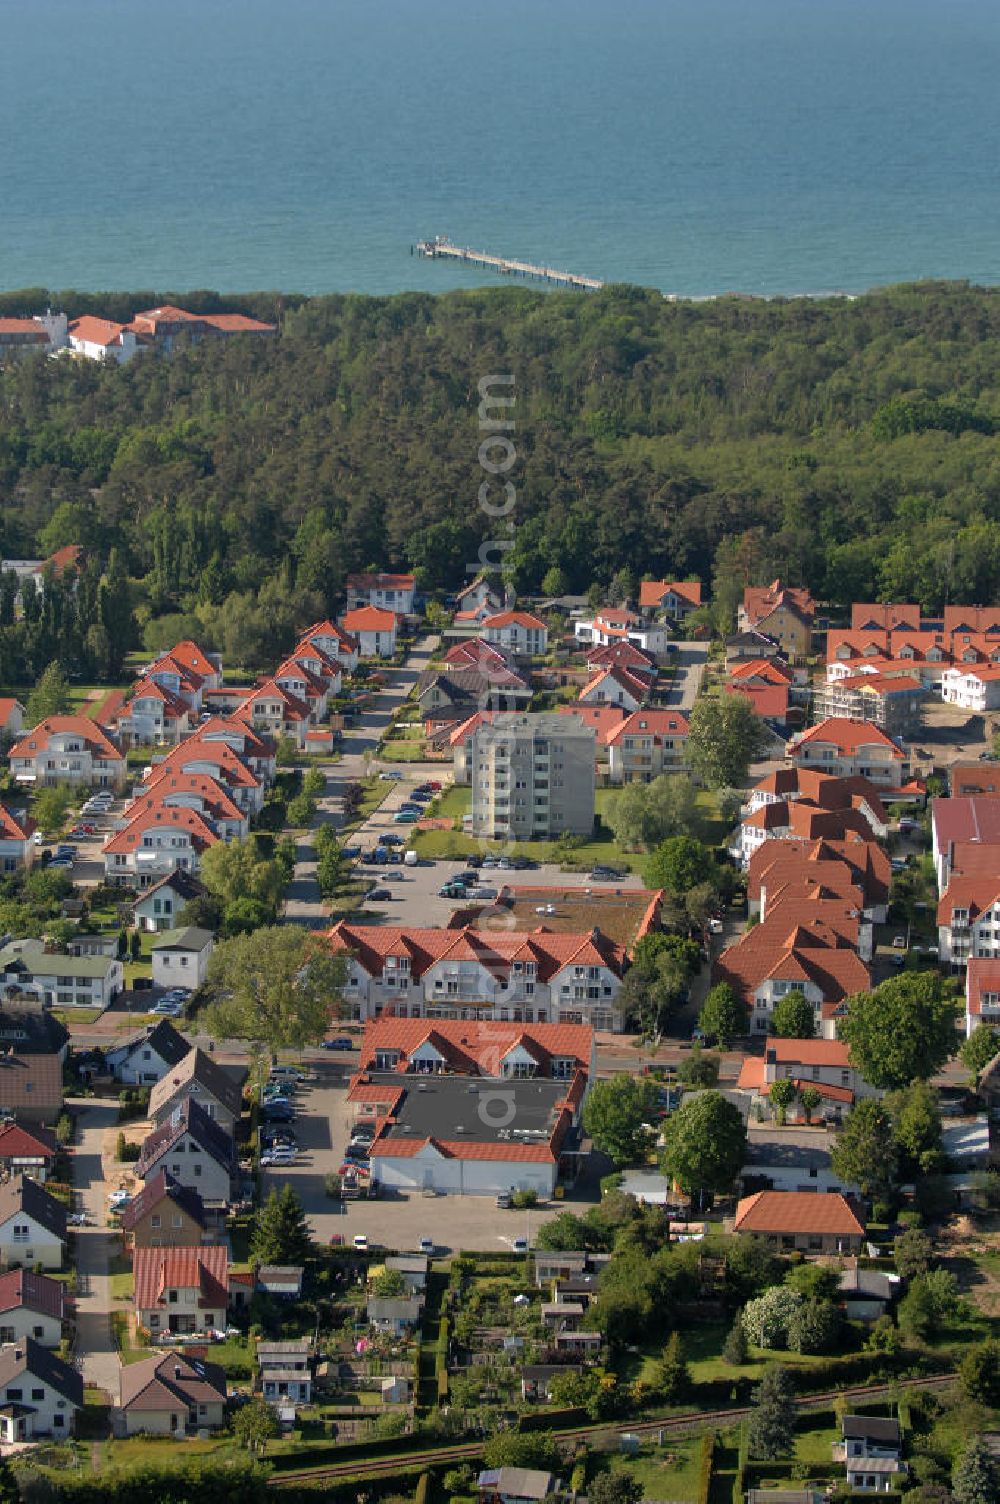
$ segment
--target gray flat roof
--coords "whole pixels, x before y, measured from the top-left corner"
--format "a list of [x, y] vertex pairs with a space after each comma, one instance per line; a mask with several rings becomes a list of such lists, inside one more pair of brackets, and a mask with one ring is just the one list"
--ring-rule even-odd
[[548, 1144], [555, 1122], [557, 1104], [565, 1100], [569, 1083], [545, 1079], [489, 1081], [433, 1075], [407, 1079], [391, 1073], [371, 1073], [374, 1080], [405, 1086], [405, 1096], [397, 1110], [396, 1121], [384, 1138], [416, 1138], [459, 1139], [472, 1143]]

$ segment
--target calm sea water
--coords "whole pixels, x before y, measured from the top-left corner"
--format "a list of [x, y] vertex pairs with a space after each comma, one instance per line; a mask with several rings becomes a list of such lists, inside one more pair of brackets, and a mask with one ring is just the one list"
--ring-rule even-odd
[[891, 281], [934, 276], [1000, 282], [1000, 198], [996, 150], [1000, 124], [1000, 0], [0, 0], [0, 285], [388, 291], [482, 284], [488, 274], [410, 258], [411, 243], [433, 234], [601, 277], [632, 280], [686, 295], [856, 290]]

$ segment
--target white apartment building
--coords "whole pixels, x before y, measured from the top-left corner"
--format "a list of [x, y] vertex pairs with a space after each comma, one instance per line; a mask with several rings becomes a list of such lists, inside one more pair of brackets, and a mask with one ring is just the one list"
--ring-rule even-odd
[[472, 829], [473, 835], [513, 840], [550, 839], [565, 834], [592, 835], [594, 822], [595, 762], [596, 743], [594, 729], [571, 716], [511, 713], [497, 715], [492, 721], [480, 723], [473, 732], [471, 753]]

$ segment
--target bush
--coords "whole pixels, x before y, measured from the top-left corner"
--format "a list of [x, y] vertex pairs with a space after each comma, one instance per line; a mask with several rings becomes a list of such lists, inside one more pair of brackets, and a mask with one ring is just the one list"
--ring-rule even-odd
[[326, 1196], [332, 1199], [340, 1199], [342, 1186], [341, 1176], [335, 1172], [330, 1172], [325, 1175], [324, 1180], [324, 1189]]
[[708, 1432], [702, 1436], [699, 1464], [698, 1487], [698, 1504], [708, 1504], [711, 1488], [716, 1438], [714, 1433]]
[[515, 1191], [512, 1198], [512, 1204], [515, 1209], [526, 1209], [534, 1207], [538, 1204], [538, 1193], [533, 1189], [529, 1188]]

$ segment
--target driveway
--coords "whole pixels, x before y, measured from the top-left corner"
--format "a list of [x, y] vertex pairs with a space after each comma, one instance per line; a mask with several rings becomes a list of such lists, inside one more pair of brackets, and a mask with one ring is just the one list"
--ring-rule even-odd
[[112, 1336], [109, 1317], [112, 1306], [109, 1273], [110, 1260], [119, 1245], [119, 1238], [106, 1229], [107, 1202], [102, 1157], [104, 1138], [118, 1121], [117, 1103], [78, 1099], [66, 1102], [76, 1118], [77, 1130], [72, 1171], [74, 1188], [79, 1194], [79, 1205], [96, 1225], [76, 1230], [73, 1254], [78, 1276], [76, 1351], [85, 1383], [104, 1390], [116, 1404], [119, 1392], [120, 1361]]
[[667, 706], [688, 712], [692, 708], [699, 692], [708, 657], [708, 646], [705, 642], [693, 641], [677, 642], [670, 660], [677, 671], [667, 698]]
[[[344, 822], [343, 797], [347, 785], [358, 781], [376, 767], [375, 750], [389, 723], [430, 661], [439, 641], [436, 636], [427, 636], [417, 643], [402, 667], [385, 671], [386, 685], [375, 694], [372, 706], [361, 713], [358, 726], [344, 731], [341, 757], [338, 761], [319, 765], [327, 780], [326, 788], [317, 801], [316, 825], [299, 839], [294, 874], [287, 890], [284, 921], [314, 928], [326, 927], [329, 922], [329, 904], [321, 897], [316, 877], [315, 830], [328, 823], [338, 830]], [[425, 776], [420, 766], [407, 767], [406, 778], [416, 784]], [[400, 791], [394, 798], [397, 806], [404, 796]]]

